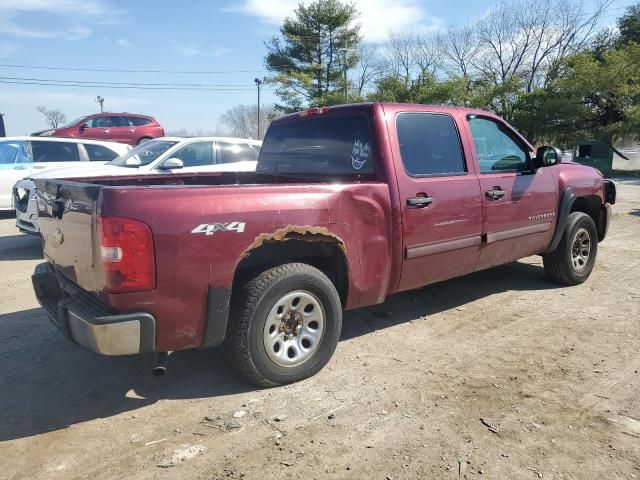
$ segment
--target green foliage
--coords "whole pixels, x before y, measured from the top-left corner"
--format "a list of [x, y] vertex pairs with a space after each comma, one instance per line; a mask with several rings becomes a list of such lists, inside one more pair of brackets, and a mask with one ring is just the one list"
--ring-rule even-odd
[[[629, 8], [617, 22], [618, 30], [604, 29], [571, 54], [564, 52], [550, 60], [542, 77], [535, 77], [525, 69], [504, 77], [498, 77], [489, 69], [476, 69], [473, 76], [456, 76], [445, 70], [437, 70], [441, 75], [423, 73], [418, 79], [411, 79], [384, 65], [377, 65], [378, 72], [370, 93], [357, 96], [352, 93], [347, 100], [352, 102], [375, 101], [469, 106], [492, 111], [505, 118], [535, 143], [548, 143], [570, 148], [576, 141], [597, 140], [609, 142], [621, 137], [640, 137], [640, 3]], [[345, 103], [344, 66], [349, 69], [355, 66], [359, 59], [355, 49], [360, 41], [356, 9], [337, 0], [317, 0], [307, 6], [299, 5], [293, 17], [285, 20], [280, 30], [281, 38], [274, 38], [268, 44], [267, 67], [272, 73], [269, 80], [277, 85], [277, 92], [283, 103], [280, 108], [286, 111], [300, 110], [307, 107]], [[381, 56], [382, 61], [390, 62], [389, 58]]]
[[[282, 38], [274, 38], [265, 44], [268, 50], [265, 61], [268, 70], [273, 73], [267, 81], [277, 85], [276, 92], [284, 103], [278, 107], [286, 111], [295, 111], [306, 107], [338, 102], [339, 92], [344, 90], [344, 74], [345, 62], [348, 70], [358, 62], [358, 56], [355, 49], [360, 42], [359, 25], [354, 24], [358, 13], [353, 5], [344, 4], [337, 0], [317, 0], [307, 6], [300, 4], [294, 12], [293, 18], [286, 18], [280, 29]], [[344, 103], [344, 94], [339, 102]]]
[[567, 147], [580, 140], [601, 140], [609, 143], [624, 136], [639, 137], [640, 127], [640, 45], [633, 43], [617, 48], [610, 49], [598, 54], [591, 52], [583, 52], [567, 58], [561, 67], [562, 75], [545, 89], [539, 89], [522, 97], [514, 108], [514, 124], [535, 141], [554, 141], [563, 146]]
[[640, 43], [640, 4], [637, 4], [628, 8], [623, 16], [618, 19], [617, 24], [619, 30], [620, 40], [620, 44], [627, 44], [631, 42]]

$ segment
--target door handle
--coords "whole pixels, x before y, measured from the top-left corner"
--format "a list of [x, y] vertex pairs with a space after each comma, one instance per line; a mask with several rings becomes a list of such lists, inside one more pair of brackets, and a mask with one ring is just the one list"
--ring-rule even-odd
[[407, 204], [408, 208], [424, 208], [428, 206], [433, 202], [433, 198], [431, 197], [413, 197], [407, 199]]
[[505, 195], [506, 192], [501, 189], [497, 188], [494, 187], [494, 189], [486, 191], [486, 196], [491, 200], [497, 200], [501, 198]]
[[41, 166], [39, 166], [37, 165], [32, 168], [37, 169], [43, 169], [47, 167], [43, 165]]

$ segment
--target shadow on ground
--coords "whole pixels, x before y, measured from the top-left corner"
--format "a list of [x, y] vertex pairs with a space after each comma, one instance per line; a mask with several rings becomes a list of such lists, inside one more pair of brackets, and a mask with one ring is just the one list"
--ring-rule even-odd
[[[167, 376], [159, 378], [151, 376], [152, 357], [100, 357], [68, 342], [47, 320], [41, 308], [0, 315], [0, 441], [25, 437], [63, 428], [84, 421], [107, 417], [149, 405], [161, 399], [184, 399], [214, 397], [249, 391], [255, 388], [238, 377], [225, 363], [222, 349], [200, 350], [175, 353], [171, 358]], [[451, 309], [484, 297], [510, 290], [534, 292], [556, 287], [546, 280], [541, 267], [524, 263], [514, 263], [421, 289], [392, 296], [384, 304], [346, 313], [342, 339], [349, 339], [394, 326], [418, 317]]]
[[0, 237], [0, 261], [21, 260], [33, 260], [43, 258], [41, 243], [40, 237], [24, 234], [17, 234], [19, 235], [4, 236]]

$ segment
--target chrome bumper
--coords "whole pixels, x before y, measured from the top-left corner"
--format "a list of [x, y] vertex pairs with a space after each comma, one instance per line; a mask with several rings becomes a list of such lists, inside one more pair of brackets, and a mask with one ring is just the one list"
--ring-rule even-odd
[[63, 333], [67, 338], [89, 350], [102, 355], [124, 355], [153, 352], [155, 348], [155, 318], [148, 313], [114, 314], [93, 297], [56, 273], [50, 263], [44, 263], [37, 266], [32, 279], [35, 292], [40, 305], [44, 308], [50, 319]]

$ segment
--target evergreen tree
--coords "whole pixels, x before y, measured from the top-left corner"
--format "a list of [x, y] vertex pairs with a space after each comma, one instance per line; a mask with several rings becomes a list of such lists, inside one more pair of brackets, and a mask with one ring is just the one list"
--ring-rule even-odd
[[284, 103], [278, 107], [286, 111], [300, 110], [308, 106], [317, 106], [338, 103], [346, 103], [346, 85], [344, 72], [356, 65], [358, 58], [357, 48], [361, 40], [359, 34], [359, 24], [354, 23], [359, 14], [353, 5], [341, 3], [337, 0], [317, 0], [307, 6], [300, 4], [295, 11], [292, 18], [286, 18], [280, 29], [281, 38], [275, 37], [265, 44], [269, 52], [265, 59], [267, 69], [272, 73], [268, 80], [278, 86], [276, 92]]

